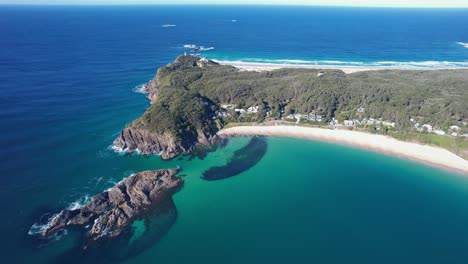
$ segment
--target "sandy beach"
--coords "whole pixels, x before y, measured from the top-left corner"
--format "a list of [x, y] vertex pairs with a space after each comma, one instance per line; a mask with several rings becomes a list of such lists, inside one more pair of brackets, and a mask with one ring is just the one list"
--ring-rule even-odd
[[283, 126], [242, 126], [223, 129], [218, 132], [219, 135], [253, 135], [282, 136], [311, 139], [348, 145], [388, 154], [424, 163], [425, 164], [468, 175], [468, 161], [447, 150], [431, 146], [401, 141], [385, 136], [347, 130], [334, 130], [330, 129], [281, 125]]
[[257, 71], [255, 72], [269, 71], [284, 68], [290, 68], [323, 69], [330, 69], [341, 70], [348, 74], [362, 71], [383, 70], [393, 69], [394, 70], [430, 70], [453, 69], [459, 69], [457, 68], [439, 68], [417, 67], [401, 67], [393, 66], [395, 67], [385, 66], [350, 66], [328, 65], [322, 65], [300, 64], [285, 64], [263, 63], [250, 62], [230, 61], [212, 60], [223, 65], [228, 65], [233, 66], [237, 68], [242, 71]]

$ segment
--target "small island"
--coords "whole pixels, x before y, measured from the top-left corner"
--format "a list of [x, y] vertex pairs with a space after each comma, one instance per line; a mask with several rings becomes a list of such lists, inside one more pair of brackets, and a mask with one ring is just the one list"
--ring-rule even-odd
[[80, 208], [76, 209], [65, 209], [54, 215], [50, 218], [48, 223], [43, 229], [41, 233], [42, 237], [49, 237], [62, 230], [67, 227], [74, 226], [80, 226], [85, 228], [87, 238], [93, 240], [116, 237], [126, 230], [133, 221], [149, 210], [154, 210], [166, 199], [171, 199], [172, 194], [180, 188], [183, 182], [180, 178], [175, 176], [178, 171], [175, 169], [165, 169], [167, 170], [144, 171], [130, 176], [124, 179], [112, 188], [92, 197], [91, 201]]

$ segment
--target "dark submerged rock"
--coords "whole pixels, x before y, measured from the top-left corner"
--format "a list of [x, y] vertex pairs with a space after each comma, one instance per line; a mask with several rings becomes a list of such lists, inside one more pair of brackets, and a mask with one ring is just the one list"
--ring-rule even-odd
[[246, 146], [234, 152], [233, 156], [227, 164], [223, 166], [212, 167], [203, 173], [202, 178], [209, 181], [218, 180], [228, 178], [239, 174], [251, 168], [257, 164], [263, 157], [266, 153], [267, 149], [267, 143], [266, 138], [262, 137], [253, 137]]

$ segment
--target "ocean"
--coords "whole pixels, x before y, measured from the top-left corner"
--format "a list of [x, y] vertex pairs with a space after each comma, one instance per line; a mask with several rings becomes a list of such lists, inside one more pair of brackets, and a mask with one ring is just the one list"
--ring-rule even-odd
[[[186, 156], [165, 162], [157, 156], [124, 155], [113, 152], [110, 145], [122, 128], [145, 111], [150, 104], [138, 88], [154, 76], [156, 69], [174, 60], [176, 56], [191, 51], [182, 45], [193, 44], [215, 49], [199, 52], [210, 59], [251, 62], [343, 65], [443, 67], [468, 67], [468, 48], [461, 44], [468, 43], [468, 10], [299, 7], [143, 6], [131, 7], [0, 6], [0, 176], [0, 255], [3, 263], [82, 263], [87, 262], [158, 263], [282, 263], [287, 262], [348, 263], [466, 263], [468, 259], [468, 178], [413, 162], [368, 151], [314, 141], [272, 137], [262, 138], [263, 155], [242, 173], [228, 178], [209, 181], [202, 178], [210, 169], [228, 164], [237, 150], [242, 150], [253, 139], [245, 137], [231, 139], [228, 144], [207, 155], [203, 160]], [[90, 257], [80, 251], [80, 240], [73, 229], [49, 241], [38, 240], [34, 233], [52, 214], [65, 207], [77, 207], [131, 174], [141, 170], [180, 167], [186, 185], [173, 198], [164, 222], [152, 221], [153, 225], [138, 221], [134, 223], [135, 235], [128, 246], [134, 250], [122, 258], [114, 247]]]

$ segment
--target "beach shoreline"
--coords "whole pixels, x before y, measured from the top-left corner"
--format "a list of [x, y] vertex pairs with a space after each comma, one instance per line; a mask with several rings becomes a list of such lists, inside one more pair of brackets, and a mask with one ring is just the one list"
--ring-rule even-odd
[[458, 173], [468, 176], [468, 161], [445, 149], [411, 142], [405, 142], [386, 136], [348, 130], [331, 129], [295, 126], [281, 125], [276, 126], [240, 126], [223, 129], [218, 132], [218, 135], [223, 136], [257, 135], [268, 136], [280, 136], [309, 139], [351, 146], [369, 150], [411, 160], [431, 166]]
[[217, 60], [213, 59], [213, 61], [222, 65], [229, 65], [234, 67], [242, 71], [252, 71], [259, 72], [270, 71], [285, 68], [301, 69], [332, 70], [340, 70], [347, 74], [358, 72], [366, 71], [385, 70], [447, 70], [468, 69], [464, 67], [448, 67], [444, 68], [438, 67], [433, 68], [427, 67], [415, 67], [406, 66], [408, 67], [398, 66], [357, 66], [335, 65], [317, 65], [309, 64], [277, 63], [279, 64], [273, 63], [248, 62], [236, 61], [229, 61]]

